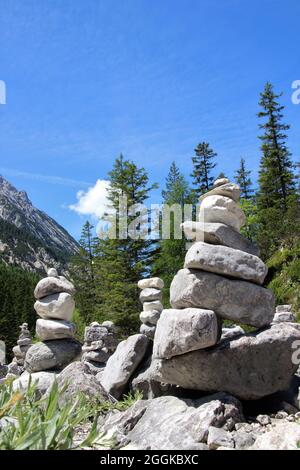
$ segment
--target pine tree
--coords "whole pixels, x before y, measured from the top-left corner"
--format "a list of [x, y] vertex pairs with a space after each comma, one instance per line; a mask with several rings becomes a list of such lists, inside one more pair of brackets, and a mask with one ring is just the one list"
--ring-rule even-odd
[[284, 211], [287, 209], [288, 198], [295, 190], [293, 168], [293, 164], [290, 157], [290, 153], [287, 147], [286, 142], [287, 136], [286, 131], [291, 127], [282, 122], [284, 106], [280, 105], [278, 99], [283, 94], [276, 94], [271, 83], [267, 82], [263, 91], [260, 95], [259, 105], [263, 109], [258, 113], [258, 117], [266, 120], [263, 123], [259, 124], [259, 128], [265, 131], [260, 137], [262, 143], [261, 147], [262, 153], [259, 175], [259, 183], [258, 204], [260, 209], [278, 208]]
[[[138, 280], [146, 276], [149, 270], [154, 254], [153, 241], [145, 237], [144, 226], [148, 224], [148, 214], [139, 215], [140, 206], [144, 203], [149, 196], [150, 191], [157, 185], [149, 185], [147, 173], [144, 168], [139, 168], [131, 161], [125, 160], [122, 155], [115, 160], [112, 170], [109, 173], [110, 186], [108, 190], [108, 199], [116, 214], [116, 239], [106, 238], [98, 241], [95, 268], [99, 282], [97, 286], [98, 295], [101, 301], [97, 308], [97, 313], [99, 320], [110, 319], [122, 328], [122, 334], [129, 334], [137, 330], [139, 323], [139, 314], [140, 308], [137, 284]], [[124, 214], [127, 219], [127, 225], [125, 233], [120, 221], [121, 212], [120, 207], [120, 197], [127, 197], [127, 207]], [[137, 216], [141, 220], [132, 228]]]
[[238, 185], [239, 184], [241, 191], [241, 198], [246, 199], [250, 199], [253, 193], [252, 184], [251, 178], [250, 177], [251, 171], [247, 170], [246, 167], [244, 158], [241, 158], [240, 165], [239, 169], [236, 171], [235, 178], [235, 179]]
[[[161, 239], [159, 245], [158, 256], [153, 265], [153, 274], [163, 278], [165, 284], [164, 295], [164, 307], [168, 306], [169, 302], [169, 287], [172, 280], [177, 271], [182, 268], [186, 252], [186, 241], [182, 235], [182, 239], [175, 239], [174, 234], [175, 228], [174, 224], [175, 222], [173, 213], [171, 211], [170, 216], [170, 239]], [[166, 179], [166, 184], [165, 188], [162, 192], [163, 204], [171, 206], [175, 204], [181, 205], [182, 215], [184, 215], [183, 209], [185, 204], [193, 204], [194, 200], [194, 196], [186, 180], [174, 162], [171, 165], [168, 175]], [[181, 222], [185, 221], [181, 218]]]
[[192, 159], [193, 164], [194, 168], [191, 175], [193, 179], [193, 183], [196, 187], [194, 191], [197, 196], [201, 195], [210, 189], [211, 189], [213, 182], [215, 178], [211, 176], [211, 172], [216, 166], [214, 160], [217, 155], [209, 145], [206, 141], [198, 144], [194, 151], [196, 155]]
[[94, 268], [95, 246], [98, 240], [93, 235], [93, 225], [87, 221], [83, 227], [79, 243], [80, 247], [78, 253], [72, 257], [70, 267], [71, 276], [76, 288], [76, 304], [80, 312], [82, 318], [86, 324], [92, 321], [97, 301], [96, 294], [96, 288]]

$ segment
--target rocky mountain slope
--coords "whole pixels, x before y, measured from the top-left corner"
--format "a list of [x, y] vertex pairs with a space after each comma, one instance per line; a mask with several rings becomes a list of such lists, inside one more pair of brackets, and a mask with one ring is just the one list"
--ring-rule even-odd
[[66, 268], [66, 264], [70, 256], [76, 252], [78, 248], [77, 242], [70, 236], [66, 230], [44, 212], [34, 207], [24, 191], [19, 191], [0, 175], [0, 258], [4, 263], [17, 265], [27, 270], [44, 272], [50, 266], [55, 266], [61, 270]]

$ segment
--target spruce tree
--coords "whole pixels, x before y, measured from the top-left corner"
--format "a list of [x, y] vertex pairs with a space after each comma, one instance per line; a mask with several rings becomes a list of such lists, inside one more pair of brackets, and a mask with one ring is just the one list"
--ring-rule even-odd
[[[110, 319], [122, 328], [122, 334], [127, 335], [138, 330], [139, 322], [139, 314], [141, 307], [139, 303], [139, 291], [137, 287], [137, 282], [148, 274], [154, 254], [154, 247], [152, 242], [143, 231], [143, 225], [148, 225], [148, 214], [140, 215], [140, 221], [134, 229], [130, 228], [139, 215], [139, 207], [148, 199], [150, 191], [157, 185], [150, 185], [147, 173], [144, 168], [139, 168], [131, 161], [127, 160], [121, 155], [115, 162], [109, 176], [110, 185], [107, 196], [111, 206], [110, 209], [115, 211], [116, 238], [107, 237], [98, 241], [95, 268], [97, 277], [99, 281], [97, 287], [98, 296], [101, 300], [97, 308], [98, 319]], [[127, 227], [124, 234], [124, 227], [122, 228], [120, 221], [122, 214], [120, 210], [120, 197], [127, 197], [127, 207], [124, 214], [127, 219]]]
[[247, 170], [246, 167], [244, 158], [241, 158], [240, 165], [239, 169], [236, 171], [235, 175], [235, 179], [241, 190], [241, 198], [244, 199], [250, 199], [253, 193], [252, 184], [251, 178], [250, 177], [251, 171]]
[[211, 171], [217, 166], [214, 160], [217, 155], [209, 145], [206, 141], [198, 144], [194, 150], [195, 154], [192, 158], [194, 168], [191, 175], [193, 179], [193, 183], [195, 187], [194, 191], [197, 196], [201, 195], [210, 189], [211, 189], [213, 182], [215, 178], [211, 175]]

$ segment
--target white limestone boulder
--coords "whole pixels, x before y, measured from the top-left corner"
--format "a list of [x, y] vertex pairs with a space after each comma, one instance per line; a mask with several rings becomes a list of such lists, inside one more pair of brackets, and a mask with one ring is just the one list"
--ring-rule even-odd
[[213, 195], [205, 198], [200, 205], [199, 220], [201, 222], [219, 223], [223, 223], [231, 227], [238, 232], [240, 231], [241, 227], [245, 224], [246, 220], [244, 212], [240, 208], [235, 201], [230, 198], [224, 196], [218, 195]]
[[68, 321], [72, 319], [73, 312], [75, 307], [75, 303], [73, 297], [69, 294], [65, 292], [53, 294], [43, 298], [36, 301], [34, 305], [36, 312], [41, 318], [48, 319], [56, 319]]

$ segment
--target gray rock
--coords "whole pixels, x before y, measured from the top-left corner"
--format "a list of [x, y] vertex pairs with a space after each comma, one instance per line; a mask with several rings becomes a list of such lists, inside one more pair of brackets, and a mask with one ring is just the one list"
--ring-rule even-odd
[[75, 307], [75, 303], [73, 297], [67, 293], [63, 292], [61, 293], [53, 294], [36, 301], [34, 307], [37, 313], [41, 318], [48, 319], [58, 319], [68, 321], [70, 321]]
[[262, 285], [267, 273], [267, 267], [258, 257], [232, 248], [219, 245], [213, 245], [202, 242], [196, 242], [187, 252], [184, 265], [185, 268], [201, 270], [235, 278], [253, 282]]
[[227, 182], [223, 184], [219, 184], [212, 189], [201, 196], [200, 196], [199, 200], [202, 201], [206, 198], [210, 196], [218, 195], [223, 196], [230, 198], [236, 202], [238, 202], [240, 197], [240, 188], [237, 184], [229, 182]]
[[181, 226], [187, 239], [198, 241], [200, 241], [217, 245], [222, 245], [243, 251], [256, 256], [259, 256], [259, 250], [257, 246], [227, 225], [219, 223], [208, 223], [189, 221], [185, 221]]
[[53, 294], [65, 292], [73, 296], [76, 292], [73, 284], [67, 280], [63, 280], [57, 277], [49, 276], [39, 281], [34, 291], [34, 295], [36, 299], [40, 299], [48, 296]]
[[213, 311], [194, 308], [181, 309], [183, 310], [169, 309], [163, 310], [157, 325], [155, 335], [153, 349], [153, 358], [164, 358], [166, 359], [192, 351], [209, 347], [216, 344], [220, 337], [220, 326], [217, 317]]
[[290, 381], [298, 366], [292, 363], [293, 343], [300, 339], [300, 325], [286, 323], [281, 325], [275, 324], [267, 329], [222, 342], [208, 350], [199, 350], [169, 359], [155, 359], [152, 365], [154, 378], [164, 383], [175, 384], [187, 389], [194, 389], [204, 391], [224, 390], [244, 400], [254, 400], [288, 388]]
[[140, 364], [135, 373], [131, 381], [130, 390], [134, 393], [138, 391], [143, 394], [143, 399], [150, 399], [162, 396], [170, 393], [172, 386], [168, 384], [163, 384], [155, 380], [153, 376], [151, 365], [152, 361], [151, 355], [146, 361]]
[[103, 340], [99, 340], [97, 341], [93, 341], [90, 343], [86, 343], [82, 346], [82, 350], [83, 352], [92, 351], [96, 351], [104, 347], [104, 342]]
[[122, 394], [125, 390], [132, 375], [142, 360], [146, 352], [149, 342], [148, 337], [142, 334], [138, 334], [129, 337], [127, 340], [120, 342], [114, 354], [109, 358], [103, 374], [101, 382], [105, 390], [116, 398], [119, 399]]
[[163, 280], [157, 277], [152, 277], [154, 278], [143, 279], [138, 282], [138, 286], [140, 289], [151, 288], [159, 289], [160, 290], [164, 288], [164, 284]]
[[7, 375], [8, 371], [8, 366], [6, 365], [0, 364], [0, 379], [4, 378]]
[[295, 423], [290, 423], [280, 423], [275, 425], [272, 430], [261, 435], [257, 438], [254, 444], [251, 448], [251, 450], [297, 450], [300, 440], [300, 428], [299, 424]]
[[107, 328], [99, 324], [100, 323], [93, 322], [93, 323], [85, 328], [85, 332], [84, 337], [85, 342], [92, 342], [102, 340], [108, 333], [108, 332]]
[[15, 391], [20, 390], [18, 391], [26, 392], [30, 383], [35, 385], [35, 395], [38, 400], [51, 388], [55, 381], [57, 376], [57, 372], [50, 372], [42, 371], [29, 374], [26, 370], [20, 377], [13, 382], [13, 390]]
[[228, 419], [233, 418], [235, 422], [241, 419], [240, 407], [236, 405], [237, 401], [223, 394], [218, 394], [197, 400], [185, 400], [170, 396], [161, 397], [150, 400], [137, 401], [133, 406], [123, 413], [112, 413], [105, 419], [99, 421], [99, 431], [109, 432], [116, 437], [117, 441], [124, 444], [129, 442], [138, 449], [161, 450], [204, 450], [203, 443], [206, 442], [209, 426], [224, 427]]
[[296, 322], [296, 318], [294, 314], [291, 312], [278, 312], [276, 313], [275, 314], [273, 320], [274, 323], [289, 322]]
[[207, 442], [209, 449], [215, 450], [219, 447], [234, 448], [234, 440], [230, 433], [227, 431], [221, 428], [213, 427], [215, 426], [210, 426], [209, 428]]
[[86, 352], [85, 352], [82, 358], [82, 360], [86, 361], [90, 361], [99, 363], [103, 363], [107, 362], [108, 358], [110, 357], [107, 351], [106, 351], [102, 349], [95, 351], [97, 350]]
[[277, 305], [276, 308], [276, 313], [287, 312], [292, 312], [292, 305], [291, 305], [285, 304], [287, 305]]
[[149, 311], [145, 312], [146, 311], [141, 312], [140, 317], [141, 322], [144, 323], [149, 323], [152, 325], [156, 325], [160, 317], [160, 313], [159, 311], [151, 310], [153, 311]]
[[59, 277], [58, 274], [57, 270], [54, 268], [50, 268], [47, 272], [47, 276], [52, 277]]
[[234, 440], [234, 445], [236, 450], [246, 450], [250, 448], [254, 443], [257, 437], [253, 432], [237, 431], [232, 432], [232, 436]]
[[224, 177], [225, 178], [219, 178], [215, 180], [213, 184], [213, 188], [215, 188], [224, 184], [226, 184], [230, 182], [228, 178]]
[[142, 290], [140, 294], [140, 299], [141, 303], [155, 301], [161, 301], [162, 297], [162, 293], [161, 290], [152, 288], [146, 288]]
[[146, 312], [156, 311], [160, 312], [163, 310], [163, 306], [161, 302], [161, 301], [156, 300], [158, 301], [154, 301], [144, 302], [143, 305], [143, 311]]
[[17, 344], [20, 346], [25, 346], [29, 347], [32, 343], [32, 342], [31, 338], [22, 338], [18, 340], [17, 339]]
[[254, 326], [258, 328], [270, 324], [273, 318], [274, 306], [274, 296], [272, 291], [252, 283], [245, 281], [229, 279], [212, 273], [202, 271], [183, 269], [178, 272], [171, 283], [170, 290], [170, 302], [173, 308], [179, 309], [191, 307], [201, 308], [211, 310], [223, 318], [242, 323]]
[[76, 328], [73, 323], [61, 320], [55, 320], [43, 319], [39, 318], [36, 323], [36, 333], [39, 338], [43, 341], [48, 340], [69, 338], [73, 338], [75, 334]]
[[223, 327], [222, 330], [221, 340], [225, 340], [233, 338], [245, 334], [245, 331], [240, 326], [236, 325], [235, 325], [231, 327]]
[[208, 222], [213, 223], [222, 223], [227, 225], [239, 232], [241, 227], [245, 224], [246, 220], [244, 212], [240, 208], [235, 201], [230, 198], [224, 196], [218, 195], [213, 195], [207, 197], [201, 202], [199, 216], [199, 221], [206, 223]]
[[67, 366], [58, 376], [57, 381], [60, 391], [60, 402], [64, 402], [74, 398], [79, 392], [89, 398], [100, 402], [107, 401], [109, 398], [101, 385], [96, 379], [95, 375], [91, 374], [89, 366], [85, 363], [76, 361]]
[[144, 323], [140, 326], [140, 333], [146, 336], [153, 341], [155, 333], [156, 329], [156, 326], [152, 324]]
[[259, 424], [263, 426], [268, 426], [266, 425], [271, 424], [271, 418], [267, 415], [258, 415], [256, 418], [256, 420]]
[[117, 331], [117, 328], [115, 324], [111, 321], [107, 320], [105, 321], [100, 325], [103, 327], [107, 328], [108, 331], [114, 333], [118, 332]]
[[26, 354], [24, 367], [29, 372], [37, 372], [52, 369], [62, 369], [81, 355], [81, 345], [78, 341], [66, 339], [62, 340], [54, 340], [37, 343], [30, 347]]

